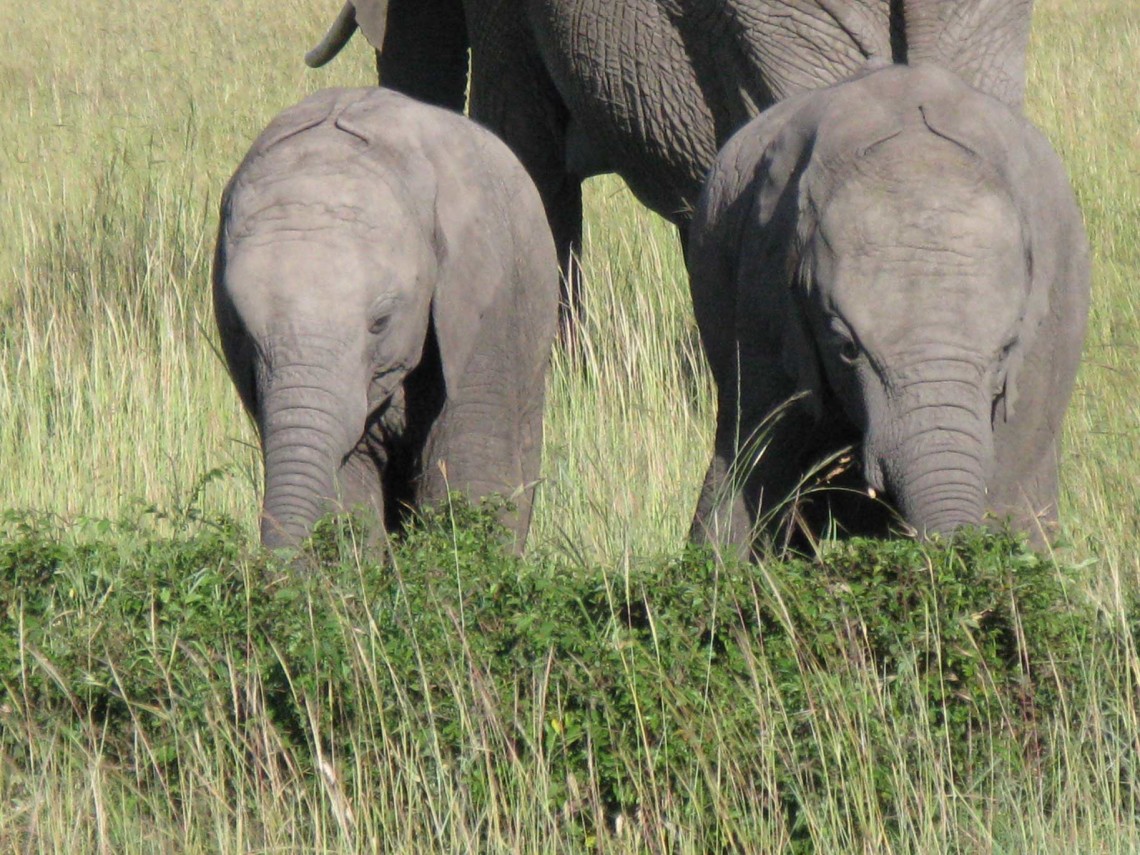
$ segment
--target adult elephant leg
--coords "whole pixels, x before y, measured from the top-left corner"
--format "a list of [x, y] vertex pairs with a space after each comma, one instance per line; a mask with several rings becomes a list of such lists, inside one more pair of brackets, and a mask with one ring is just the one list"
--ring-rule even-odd
[[901, 0], [906, 46], [906, 63], [913, 65], [928, 62], [942, 66], [956, 73], [976, 89], [1001, 100], [1018, 112], [1023, 108], [1026, 74], [1025, 63], [1030, 31], [1032, 0]]
[[561, 316], [563, 336], [571, 339], [584, 318], [578, 257], [582, 238], [582, 179], [568, 170], [567, 149], [570, 115], [537, 53], [523, 16], [515, 10], [509, 15], [501, 13], [483, 22], [486, 31], [473, 40], [470, 115], [505, 141], [529, 173], [542, 198], [562, 271]]
[[377, 69], [380, 83], [423, 102], [461, 112], [465, 106], [468, 77], [468, 42], [465, 13], [461, 0], [391, 0], [388, 4], [387, 23], [382, 49], [376, 52]]

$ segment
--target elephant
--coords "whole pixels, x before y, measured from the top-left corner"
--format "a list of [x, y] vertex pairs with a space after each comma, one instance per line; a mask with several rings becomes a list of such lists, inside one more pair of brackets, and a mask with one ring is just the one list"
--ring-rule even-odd
[[265, 472], [260, 539], [269, 548], [296, 546], [326, 512], [362, 508], [391, 532], [405, 524], [410, 509], [460, 490], [474, 499], [500, 493], [514, 502], [503, 515], [517, 550], [524, 544], [540, 462], [545, 375], [557, 326], [558, 270], [554, 246], [536, 188], [504, 143], [463, 116], [389, 91], [373, 88], [322, 90], [280, 113], [258, 137], [224, 190], [213, 270], [213, 297], [217, 326], [229, 373], [259, 432]]
[[894, 62], [938, 61], [981, 90], [1021, 108], [1032, 0], [349, 0], [321, 43], [305, 56], [309, 66], [321, 66], [337, 54], [358, 27], [376, 50], [380, 82], [423, 101], [462, 111], [470, 83], [469, 114], [507, 142], [533, 177], [545, 203], [563, 270], [570, 272], [566, 301], [579, 305], [571, 258], [582, 234], [581, 182], [594, 174], [618, 172], [641, 202], [677, 226], [683, 238], [706, 174], [722, 145], [737, 128], [780, 99], [845, 80], [871, 60]]
[[1089, 310], [1089, 261], [1083, 222], [1063, 165], [1042, 134], [1016, 111], [932, 64], [878, 66], [835, 86], [791, 97], [763, 113], [735, 134], [718, 156], [697, 206], [688, 251], [691, 295], [702, 342], [716, 383], [718, 407], [715, 446], [692, 524], [691, 539], [747, 550], [796, 539], [801, 545], [831, 530], [852, 535], [886, 535], [902, 519], [904, 531], [926, 536], [1006, 518], [1041, 548], [1057, 525], [1058, 449], [1062, 419], [1073, 389]]

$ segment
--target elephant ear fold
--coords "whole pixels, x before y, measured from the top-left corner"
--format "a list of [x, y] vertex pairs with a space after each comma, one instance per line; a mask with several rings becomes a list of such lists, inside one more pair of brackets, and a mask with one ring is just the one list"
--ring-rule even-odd
[[1025, 243], [1025, 261], [1030, 289], [1023, 314], [1019, 322], [1020, 333], [1004, 358], [1004, 380], [1002, 390], [995, 407], [994, 420], [1010, 421], [1014, 417], [1018, 396], [1018, 380], [1028, 352], [1036, 341], [1037, 331], [1047, 314], [1050, 295], [1048, 287], [1039, 282], [1034, 282], [1033, 231], [1030, 223], [1023, 223], [1022, 227]]
[[317, 92], [282, 112], [273, 119], [257, 138], [246, 157], [246, 161], [251, 161], [283, 142], [323, 123], [331, 116], [338, 106], [338, 98], [331, 92]]
[[1009, 422], [1014, 416], [1017, 396], [1016, 383], [1017, 368], [1011, 363], [1008, 367], [1002, 391], [995, 405], [993, 419], [995, 426], [998, 421]]
[[482, 337], [480, 330], [488, 323], [488, 319], [493, 313], [493, 293], [474, 282], [471, 287], [441, 278], [431, 302], [431, 317], [443, 371], [444, 380], [449, 396], [465, 387], [465, 381], [475, 348], [476, 341]]
[[821, 95], [813, 99], [806, 110], [801, 111], [770, 144], [764, 158], [766, 166], [755, 211], [758, 239], [754, 251], [745, 254], [757, 268], [746, 275], [767, 280], [761, 290], [778, 299], [766, 312], [762, 307], [755, 307], [771, 324], [768, 339], [780, 343], [779, 365], [803, 398], [801, 404], [812, 418], [820, 418], [821, 365], [808, 324], [804, 299], [810, 273], [802, 262], [814, 230], [817, 214], [811, 203], [809, 189], [813, 176], [814, 131], [830, 100]]

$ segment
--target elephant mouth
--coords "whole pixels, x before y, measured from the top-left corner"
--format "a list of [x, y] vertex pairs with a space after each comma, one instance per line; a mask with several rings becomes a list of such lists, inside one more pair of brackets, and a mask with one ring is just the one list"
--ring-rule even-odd
[[386, 447], [402, 433], [402, 428], [407, 420], [403, 397], [397, 390], [390, 393], [371, 404], [361, 432], [355, 444], [342, 456], [341, 463], [342, 469], [350, 465], [353, 459], [363, 455], [373, 461], [376, 465], [378, 473], [382, 473], [387, 461]]
[[831, 447], [839, 449], [822, 462], [816, 461], [815, 476], [800, 492], [792, 516], [798, 517], [807, 531], [817, 533], [833, 529], [845, 536], [855, 536], [884, 538], [899, 534], [913, 534], [913, 529], [902, 519], [890, 491], [871, 485], [863, 467], [862, 446], [857, 436], [851, 436]]

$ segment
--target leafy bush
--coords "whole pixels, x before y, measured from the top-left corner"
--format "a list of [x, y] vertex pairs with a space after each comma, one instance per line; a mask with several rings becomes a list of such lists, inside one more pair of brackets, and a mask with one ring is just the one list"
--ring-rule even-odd
[[1005, 761], [1047, 768], [1049, 723], [1065, 698], [1080, 697], [1081, 657], [1097, 627], [1094, 613], [1071, 593], [1072, 574], [1007, 535], [972, 533], [947, 543], [853, 541], [828, 547], [819, 559], [728, 565], [695, 548], [669, 562], [616, 569], [574, 566], [541, 556], [521, 560], [506, 554], [494, 507], [472, 508], [458, 498], [423, 513], [415, 526], [369, 559], [360, 554], [370, 535], [352, 521], [325, 521], [304, 553], [288, 562], [246, 549], [232, 523], [185, 517], [165, 536], [144, 522], [86, 524], [71, 530], [50, 519], [9, 515], [0, 538], [0, 675], [10, 700], [3, 713], [5, 752], [27, 762], [28, 733], [56, 727], [78, 739], [96, 739], [105, 755], [170, 782], [189, 736], [224, 724], [233, 731], [271, 725], [291, 751], [288, 762], [303, 769], [325, 757], [382, 759], [395, 745], [441, 770], [480, 803], [509, 788], [511, 770], [540, 769], [548, 784], [540, 796], [588, 829], [615, 813], [658, 812], [679, 823], [703, 815], [723, 818], [722, 844], [735, 839], [717, 792], [725, 775], [751, 783], [761, 808], [803, 840], [802, 811], [825, 798], [844, 769], [862, 763], [881, 811], [890, 814], [898, 782], [892, 768], [942, 751], [958, 787], [974, 787]]

